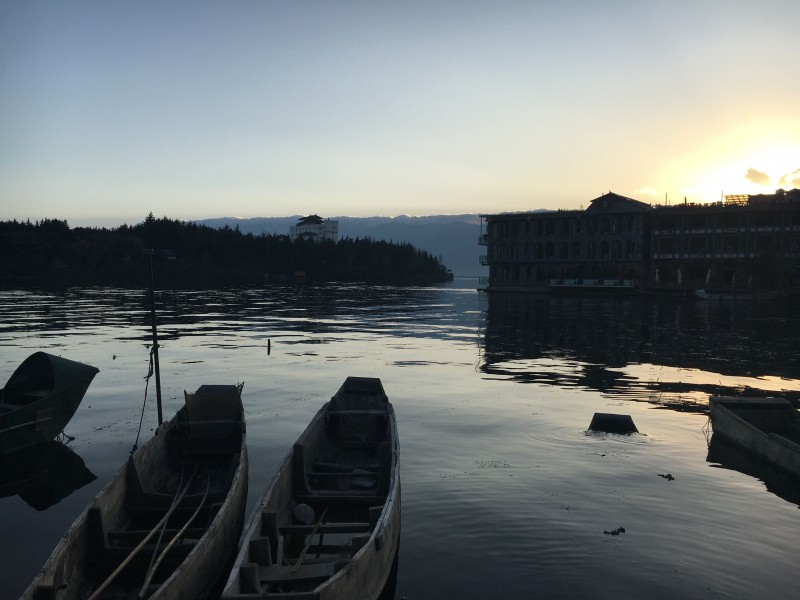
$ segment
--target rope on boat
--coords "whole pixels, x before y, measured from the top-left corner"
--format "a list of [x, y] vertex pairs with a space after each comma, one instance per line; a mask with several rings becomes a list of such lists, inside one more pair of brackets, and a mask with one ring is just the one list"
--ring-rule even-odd
[[190, 487], [198, 470], [198, 465], [196, 465], [186, 485], [181, 491], [177, 500], [162, 518], [135, 548], [131, 552], [126, 558], [108, 577], [101, 585], [97, 587], [87, 600], [96, 600], [99, 596], [112, 582], [130, 562], [137, 553], [143, 548], [156, 532], [169, 518], [176, 507], [180, 503]]
[[132, 455], [138, 447], [138, 443], [142, 426], [145, 411], [149, 382], [154, 373], [154, 358], [155, 346], [152, 346], [150, 352], [149, 367], [147, 375], [144, 378], [146, 383], [142, 408], [140, 419], [139, 427], [137, 431], [137, 435], [133, 447], [130, 452]]
[[[191, 524], [197, 516], [204, 505], [209, 493], [211, 482], [211, 472], [206, 470], [207, 485], [204, 495], [194, 512], [185, 524], [175, 535], [169, 543], [164, 548], [154, 565], [151, 560], [151, 566], [147, 574], [144, 582], [137, 596], [141, 600], [146, 597], [146, 591], [150, 584], [154, 575], [162, 561], [169, 551], [185, 533]], [[155, 550], [153, 556], [155, 558]]]
[[[152, 567], [154, 562], [165, 531], [167, 526], [167, 522], [164, 522], [160, 529], [159, 537], [155, 544], [152, 556], [148, 568], [148, 572]], [[181, 463], [181, 474], [170, 509], [176, 506], [178, 496], [183, 486], [184, 471], [185, 463]]]

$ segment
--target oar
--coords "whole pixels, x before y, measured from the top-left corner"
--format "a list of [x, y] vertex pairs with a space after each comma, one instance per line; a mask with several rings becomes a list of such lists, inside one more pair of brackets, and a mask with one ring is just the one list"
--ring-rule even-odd
[[191, 475], [189, 480], [181, 492], [178, 499], [162, 518], [145, 537], [140, 543], [112, 573], [108, 577], [89, 597], [87, 600], [95, 600], [116, 577], [130, 562], [133, 558], [146, 544], [163, 524], [168, 520], [172, 513], [186, 494], [191, 484], [198, 469], [197, 465]]

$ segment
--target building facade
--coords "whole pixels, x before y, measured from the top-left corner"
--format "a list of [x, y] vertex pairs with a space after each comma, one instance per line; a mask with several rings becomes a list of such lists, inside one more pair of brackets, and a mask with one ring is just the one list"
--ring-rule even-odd
[[700, 205], [654, 206], [610, 192], [591, 201], [586, 210], [566, 210], [482, 215], [480, 243], [488, 248], [480, 262], [490, 267], [485, 290], [529, 291], [596, 290], [682, 292], [698, 290], [737, 292], [796, 287], [800, 278], [800, 190], [781, 191], [773, 195], [726, 197], [725, 202]]
[[301, 240], [311, 240], [315, 242], [329, 241], [338, 242], [338, 221], [330, 219], [324, 219], [316, 215], [309, 215], [311, 216], [301, 217], [296, 225], [290, 227], [289, 236], [292, 241]]

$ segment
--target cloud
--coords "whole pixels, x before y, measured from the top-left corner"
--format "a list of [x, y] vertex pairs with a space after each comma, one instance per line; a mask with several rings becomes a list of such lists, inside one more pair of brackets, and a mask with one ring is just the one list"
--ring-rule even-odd
[[649, 186], [645, 186], [638, 189], [634, 190], [634, 193], [643, 195], [652, 196], [660, 196], [663, 194], [657, 190]]
[[765, 173], [751, 167], [747, 171], [745, 177], [750, 181], [759, 185], [769, 185], [770, 181], [770, 177]]
[[800, 188], [800, 168], [790, 173], [782, 176], [779, 182], [779, 186], [783, 188]]

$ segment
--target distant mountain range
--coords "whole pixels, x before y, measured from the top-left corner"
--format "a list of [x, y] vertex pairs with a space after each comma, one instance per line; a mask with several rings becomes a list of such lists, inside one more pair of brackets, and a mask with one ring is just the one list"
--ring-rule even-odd
[[[480, 217], [475, 214], [456, 215], [377, 217], [331, 217], [339, 222], [339, 238], [367, 238], [397, 242], [406, 242], [437, 257], [457, 276], [483, 276], [488, 274], [487, 268], [480, 265], [479, 256], [486, 253], [486, 248], [478, 245], [480, 230]], [[236, 227], [243, 233], [262, 234], [288, 234], [290, 226], [297, 224], [300, 215], [288, 217], [273, 217], [243, 218], [227, 217], [195, 221], [213, 228]]]

